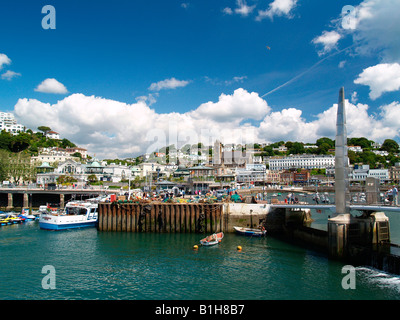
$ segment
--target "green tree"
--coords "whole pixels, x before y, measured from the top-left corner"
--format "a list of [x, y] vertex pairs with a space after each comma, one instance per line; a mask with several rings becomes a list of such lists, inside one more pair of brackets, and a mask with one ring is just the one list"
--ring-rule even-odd
[[56, 180], [58, 184], [68, 184], [72, 183], [77, 182], [77, 179], [76, 179], [71, 176], [66, 175], [62, 175], [60, 176], [59, 176]]
[[289, 141], [288, 140], [285, 144], [285, 146], [288, 150], [289, 149], [293, 146], [293, 142]]
[[9, 180], [8, 168], [9, 166], [10, 161], [9, 156], [9, 152], [3, 149], [2, 151], [0, 148], [0, 182], [2, 181]]
[[305, 151], [304, 144], [300, 142], [293, 142], [289, 149], [288, 148], [288, 153], [291, 154], [303, 154]]
[[46, 126], [39, 126], [37, 129], [40, 131], [42, 131], [44, 135], [48, 132], [51, 131], [51, 128]]
[[356, 152], [352, 151], [353, 150], [348, 150], [348, 157], [351, 164], [355, 164], [361, 161], [360, 160], [360, 159]]
[[329, 148], [327, 149], [331, 149], [335, 147], [335, 144], [334, 140], [331, 139], [326, 137], [322, 137], [324, 138], [321, 138], [316, 141], [316, 144], [319, 148], [322, 144], [326, 144]]
[[285, 142], [283, 141], [278, 141], [280, 142], [276, 142], [270, 145], [272, 148], [278, 148], [280, 146], [285, 144]]
[[30, 145], [31, 141], [31, 137], [29, 134], [22, 132], [17, 135], [12, 137], [11, 141], [10, 150], [13, 152], [17, 153], [27, 149]]
[[10, 147], [12, 143], [13, 139], [13, 138], [12, 134], [3, 130], [0, 134], [0, 149], [6, 150], [10, 151]]
[[267, 155], [265, 156], [274, 156], [275, 154], [273, 150], [273, 149], [272, 145], [268, 145], [270, 146], [265, 146], [263, 149], [265, 154]]
[[381, 149], [379, 150], [384, 150], [390, 153], [397, 153], [399, 149], [399, 146], [397, 142], [391, 139], [386, 139], [382, 145]]
[[376, 167], [377, 158], [375, 154], [373, 152], [369, 151], [365, 151], [360, 154], [360, 159], [363, 164], [368, 164], [370, 167], [372, 169]]
[[360, 146], [363, 150], [368, 150], [371, 148], [371, 144], [375, 141], [368, 140], [368, 139], [364, 137], [361, 137], [357, 138], [348, 138], [348, 145]]
[[31, 158], [29, 154], [25, 152], [20, 152], [16, 153], [10, 152], [9, 155], [9, 162], [7, 166], [7, 174], [10, 180], [16, 182], [16, 183], [33, 181], [35, 176], [35, 168], [31, 164], [30, 160]]
[[64, 138], [61, 140], [60, 147], [65, 149], [66, 148], [71, 148], [76, 147], [76, 145], [67, 139], [65, 138]]
[[333, 148], [330, 143], [325, 142], [321, 143], [318, 147], [318, 154], [327, 154], [329, 149], [333, 149]]
[[98, 179], [96, 175], [94, 174], [92, 174], [87, 177], [87, 178], [90, 183], [94, 183], [98, 181]]

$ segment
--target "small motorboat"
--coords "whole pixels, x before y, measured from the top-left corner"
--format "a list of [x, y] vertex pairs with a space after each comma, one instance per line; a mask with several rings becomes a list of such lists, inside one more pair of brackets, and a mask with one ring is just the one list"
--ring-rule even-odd
[[12, 223], [15, 224], [21, 223], [25, 221], [25, 219], [24, 218], [20, 218], [15, 216], [10, 216], [9, 218]]
[[29, 212], [30, 210], [27, 208], [23, 208], [21, 212], [17, 217], [25, 219], [25, 221], [32, 221], [36, 220], [37, 217]]
[[12, 224], [12, 223], [9, 218], [4, 218], [0, 220], [0, 225], [3, 226], [10, 224]]
[[260, 237], [266, 235], [266, 231], [267, 232], [264, 227], [260, 228], [261, 229], [254, 228], [236, 227], [234, 225], [234, 229], [238, 234], [248, 236]]
[[26, 215], [20, 214], [17, 216], [22, 219], [25, 219], [25, 221], [32, 221], [36, 220], [36, 216], [32, 215], [28, 215], [30, 214]]
[[204, 246], [212, 246], [217, 244], [221, 242], [224, 236], [223, 232], [218, 232], [220, 233], [215, 233], [211, 235], [206, 237], [206, 238], [200, 240], [200, 243]]

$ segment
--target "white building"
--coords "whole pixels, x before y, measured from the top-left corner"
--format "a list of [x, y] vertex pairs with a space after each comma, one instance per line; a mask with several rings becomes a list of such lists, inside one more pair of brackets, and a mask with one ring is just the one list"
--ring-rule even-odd
[[83, 159], [86, 159], [87, 157], [87, 149], [82, 148], [78, 147], [73, 147], [71, 148], [66, 148], [66, 152], [70, 154], [71, 155], [75, 153], [80, 153]]
[[18, 124], [13, 114], [11, 113], [0, 112], [0, 132], [4, 130], [7, 132], [11, 132], [10, 133], [15, 135], [19, 133], [20, 132], [24, 132], [26, 131], [26, 127], [22, 124]]
[[132, 176], [132, 172], [130, 167], [125, 165], [111, 163], [111, 164], [108, 165], [104, 167], [103, 172], [104, 177], [107, 177], [107, 180], [114, 182], [120, 182], [121, 180], [125, 180], [131, 178]]
[[389, 179], [389, 170], [387, 169], [370, 169], [368, 173], [368, 177], [374, 177], [379, 179], [380, 181], [380, 183], [384, 183], [388, 181]]
[[52, 139], [59, 140], [60, 138], [60, 137], [59, 133], [58, 133], [54, 131], [49, 131], [47, 132], [46, 133], [46, 137], [50, 139]]
[[335, 157], [332, 155], [293, 155], [295, 156], [281, 157], [273, 157], [268, 160], [269, 164], [269, 170], [285, 170], [293, 168], [314, 169], [322, 169], [331, 168], [335, 166]]
[[236, 169], [236, 179], [237, 183], [247, 183], [245, 184], [260, 182], [265, 182], [266, 178], [266, 166], [262, 164], [246, 164], [246, 165], [245, 169], [239, 168]]
[[274, 148], [271, 150], [275, 151], [282, 152], [287, 152], [287, 147], [283, 145], [279, 146], [278, 148]]
[[350, 180], [355, 181], [365, 181], [368, 176], [369, 169], [369, 165], [364, 165], [353, 170], [352, 173], [350, 175]]
[[55, 162], [64, 162], [68, 160], [78, 160], [78, 158], [74, 157], [73, 157], [70, 155], [47, 153], [42, 153], [37, 156], [32, 156], [31, 159], [31, 163], [40, 162], [47, 162], [52, 164]]
[[372, 150], [373, 153], [377, 155], [384, 156], [388, 156], [389, 154], [389, 152], [384, 150]]
[[362, 165], [361, 167], [354, 169], [350, 175], [350, 179], [353, 181], [366, 181], [367, 176], [368, 177], [372, 177], [376, 178], [380, 180], [380, 183], [384, 183], [388, 181], [389, 179], [389, 170], [387, 169], [371, 169], [370, 170], [369, 165]]
[[73, 157], [71, 153], [70, 153], [64, 149], [55, 147], [51, 147], [47, 148], [40, 148], [39, 150], [39, 154], [36, 156], [32, 156], [31, 159], [31, 163], [40, 162], [40, 163], [45, 162], [52, 164], [55, 162], [59, 163], [64, 162], [68, 160], [79, 160], [79, 158], [75, 157]]
[[140, 170], [142, 177], [146, 177], [152, 175], [156, 175], [158, 174], [159, 176], [164, 175], [167, 177], [171, 174], [166, 170], [166, 166], [158, 163], [141, 163], [137, 166], [141, 169]]
[[348, 150], [350, 151], [357, 152], [363, 152], [363, 149], [359, 146], [348, 146]]
[[84, 186], [88, 181], [88, 177], [95, 175], [99, 181], [104, 181], [119, 182], [122, 180], [128, 179], [132, 177], [132, 173], [131, 168], [125, 165], [115, 164], [103, 165], [95, 161], [89, 164], [83, 164], [68, 158], [66, 161], [60, 162], [57, 166], [53, 167], [49, 166], [49, 164], [45, 162], [40, 166], [36, 167], [39, 169], [49, 169], [42, 173], [37, 173], [37, 183], [42, 184], [55, 182], [59, 176], [66, 175], [71, 176], [76, 179], [79, 185]]

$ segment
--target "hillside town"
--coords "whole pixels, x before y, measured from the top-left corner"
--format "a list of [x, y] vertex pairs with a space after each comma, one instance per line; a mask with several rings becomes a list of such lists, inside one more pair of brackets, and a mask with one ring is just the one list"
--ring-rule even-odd
[[[41, 132], [33, 133], [31, 129], [29, 134], [39, 136], [43, 143], [33, 147], [27, 145], [25, 150], [6, 150], [5, 137], [18, 137], [30, 131], [24, 126], [17, 123], [12, 113], [0, 113], [0, 124], [2, 139], [0, 143], [0, 160], [2, 168], [0, 172], [3, 186], [36, 185], [40, 187], [53, 186], [60, 188], [71, 187], [121, 188], [127, 186], [152, 191], [176, 188], [187, 193], [204, 192], [211, 190], [251, 188], [257, 186], [316, 186], [320, 185], [330, 186], [334, 184], [335, 172], [334, 141], [327, 138], [321, 138], [315, 144], [283, 141], [270, 144], [263, 143], [250, 145], [232, 144], [223, 144], [217, 140], [213, 146], [205, 146], [200, 143], [192, 145], [188, 144], [178, 148], [174, 145], [166, 146], [152, 152], [128, 159], [97, 159], [88, 154], [88, 150], [77, 146], [65, 139], [60, 139], [60, 134], [47, 127], [40, 127]], [[397, 143], [388, 139], [382, 145], [363, 138], [355, 138], [348, 141], [361, 145], [349, 145], [350, 171], [350, 183], [354, 185], [363, 185], [368, 177], [376, 177], [381, 184], [399, 184], [400, 162]]]

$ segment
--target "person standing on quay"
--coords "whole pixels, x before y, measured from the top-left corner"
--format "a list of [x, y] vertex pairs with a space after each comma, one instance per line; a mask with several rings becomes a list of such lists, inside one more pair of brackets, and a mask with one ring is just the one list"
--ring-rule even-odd
[[387, 199], [389, 203], [390, 206], [392, 206], [393, 200], [393, 188], [390, 188], [387, 192]]
[[398, 190], [396, 186], [394, 186], [392, 190], [393, 196], [393, 203], [396, 207], [398, 204]]

